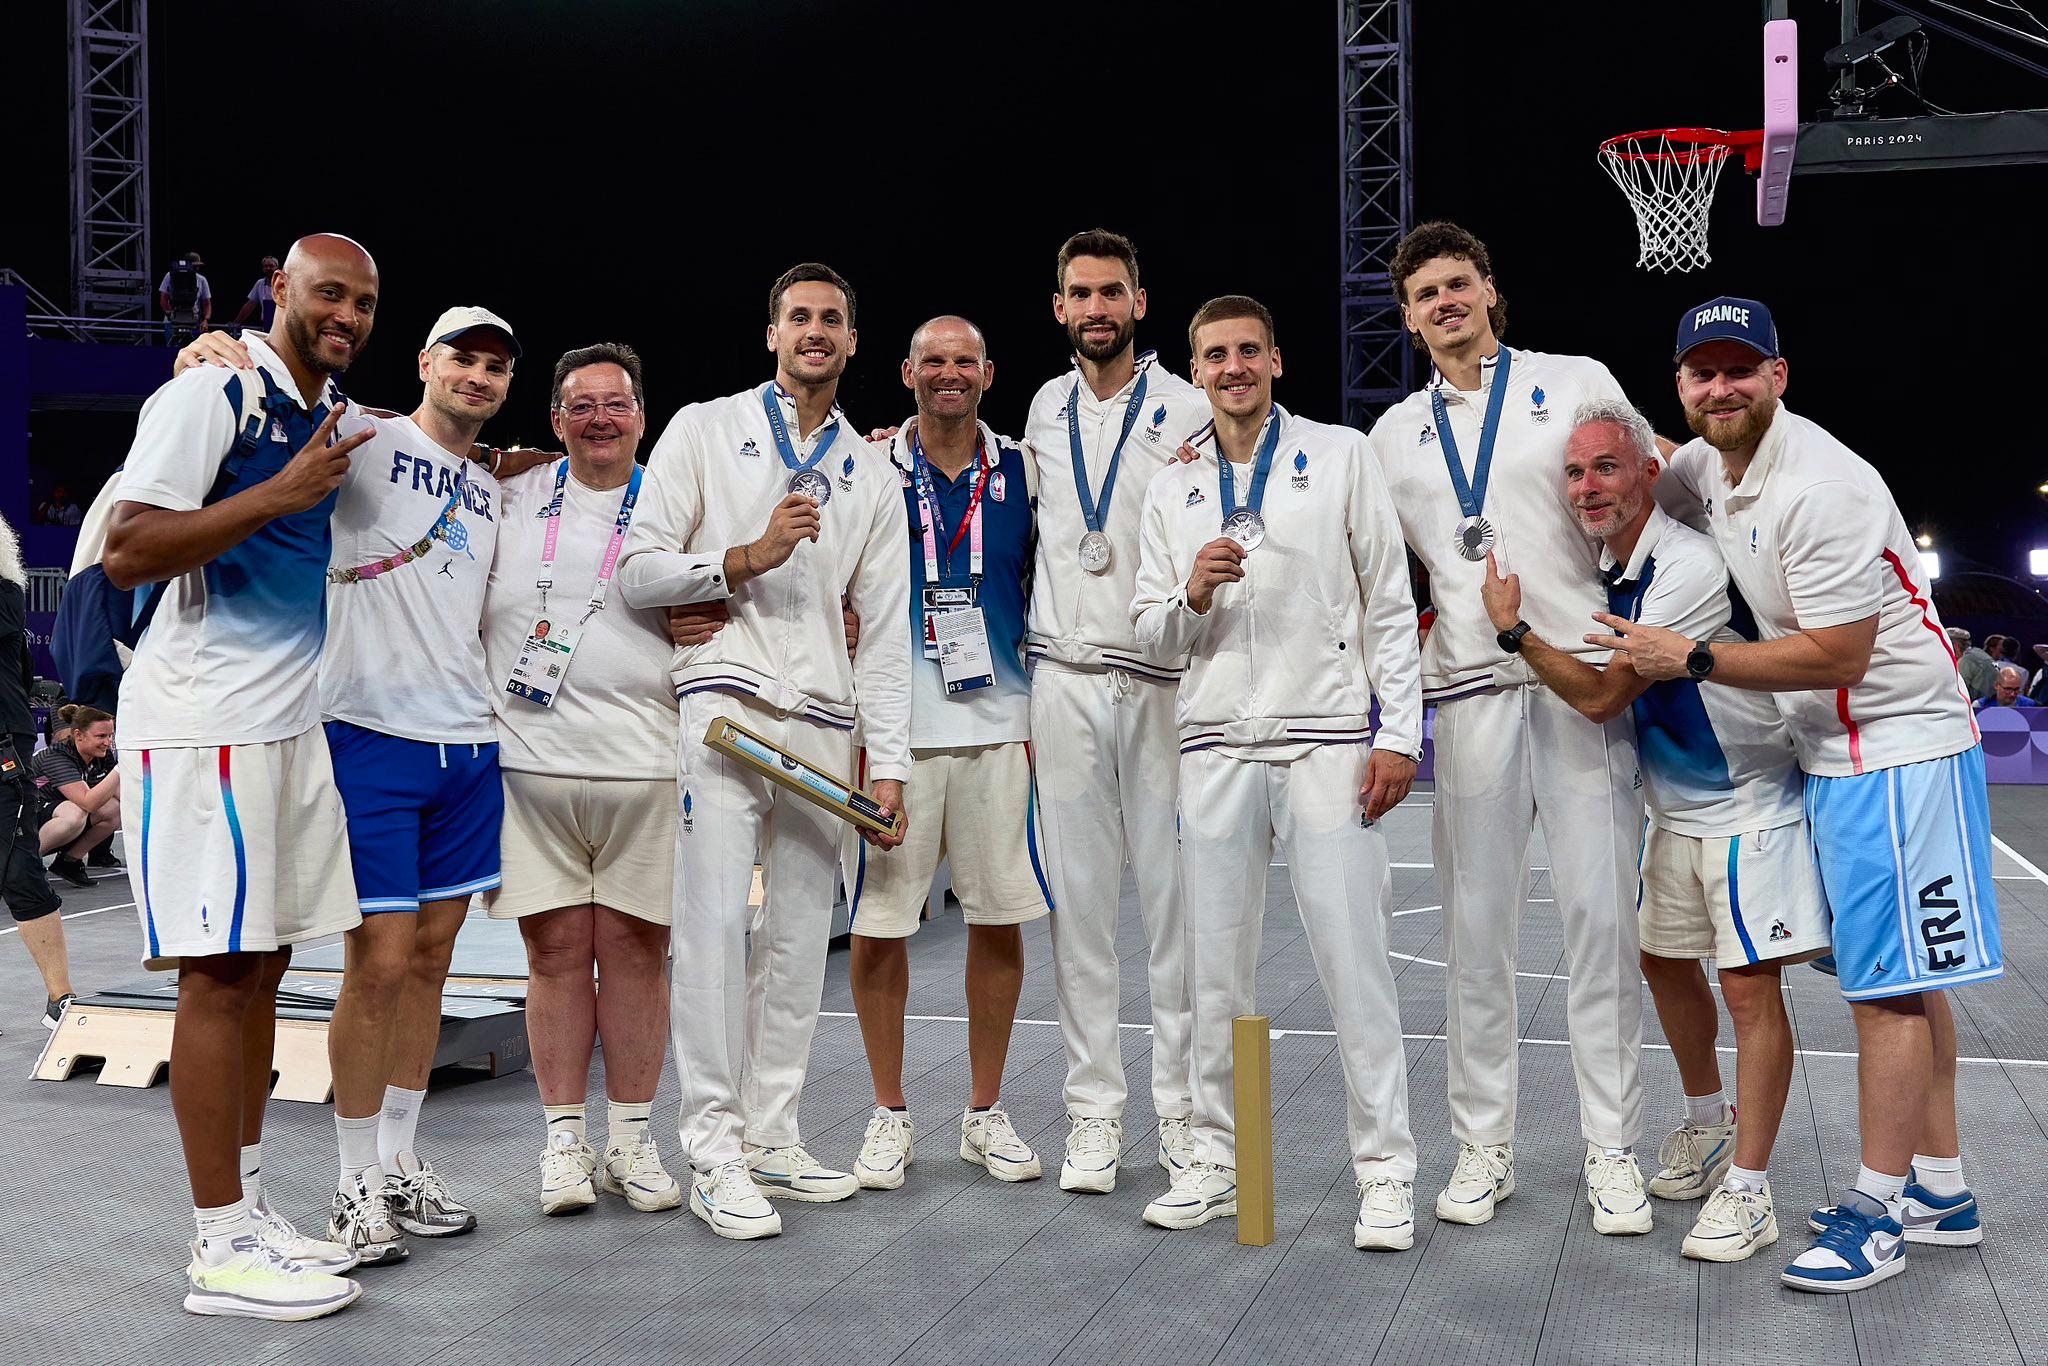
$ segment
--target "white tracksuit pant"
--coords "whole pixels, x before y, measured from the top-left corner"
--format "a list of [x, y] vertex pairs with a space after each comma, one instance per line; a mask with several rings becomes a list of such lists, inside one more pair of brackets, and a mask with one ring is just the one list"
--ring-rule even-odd
[[1439, 705], [1435, 725], [1434, 845], [1447, 946], [1449, 1108], [1456, 1137], [1477, 1144], [1509, 1143], [1515, 1134], [1517, 1083], [1516, 935], [1527, 885], [1527, 851], [1532, 818], [1541, 822], [1566, 943], [1568, 1027], [1585, 1139], [1604, 1146], [1631, 1146], [1641, 1133], [1641, 996], [1636, 909], [1637, 865], [1642, 829], [1632, 722], [1626, 714], [1602, 727], [1586, 720], [1544, 686], [1523, 686], [1482, 693]]
[[1148, 976], [1153, 1025], [1152, 1088], [1155, 1113], [1165, 1119], [1190, 1114], [1189, 1064], [1190, 1014], [1184, 963], [1184, 923], [1176, 854], [1177, 738], [1173, 718], [1175, 686], [1142, 680], [1119, 670], [1086, 672], [1043, 661], [1034, 669], [1031, 714], [1037, 789], [1055, 904], [1051, 927], [1054, 974], [1068, 1067], [1065, 1098], [1070, 1115], [1120, 1119], [1127, 1096], [1118, 1024], [1121, 984], [1115, 937], [1126, 853], [1133, 869], [1149, 948]]
[[[843, 821], [702, 744], [712, 718], [725, 715], [838, 777], [852, 775], [855, 749], [852, 736], [723, 694], [705, 693], [682, 698], [678, 764], [681, 802], [672, 940], [672, 1032], [681, 1090], [680, 1139], [692, 1166], [701, 1173], [743, 1156], [743, 1142], [771, 1148], [798, 1142], [797, 1106], [821, 1003]], [[748, 954], [749, 895], [757, 845], [763, 870], [764, 914]]]
[[1359, 793], [1367, 751], [1359, 745], [1323, 745], [1288, 763], [1246, 761], [1200, 751], [1181, 757], [1182, 873], [1188, 889], [1188, 963], [1194, 1003], [1194, 1127], [1199, 1157], [1235, 1169], [1232, 1020], [1253, 1012], [1269, 860], [1276, 843], [1286, 851], [1286, 863], [1314, 963], [1332, 1014], [1348, 1095], [1348, 1131], [1356, 1177], [1413, 1181], [1417, 1163], [1410, 1129], [1400, 1011], [1387, 955], [1389, 862], [1381, 831], [1363, 825]]

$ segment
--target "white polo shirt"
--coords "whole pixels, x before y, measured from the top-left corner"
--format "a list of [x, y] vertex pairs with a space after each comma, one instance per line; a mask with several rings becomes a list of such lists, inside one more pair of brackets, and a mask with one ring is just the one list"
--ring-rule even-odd
[[[1561, 468], [1575, 408], [1586, 401], [1626, 399], [1610, 372], [1596, 360], [1512, 348], [1509, 380], [1482, 513], [1496, 531], [1495, 553], [1502, 573], [1519, 573], [1524, 585], [1525, 615], [1534, 631], [1559, 649], [1597, 663], [1600, 651], [1581, 642], [1594, 613], [1606, 607], [1598, 566], [1599, 544], [1578, 526], [1566, 498]], [[1435, 372], [1426, 386], [1386, 411], [1372, 429], [1370, 442], [1386, 476], [1408, 545], [1427, 567], [1437, 617], [1422, 650], [1424, 696], [1441, 702], [1490, 688], [1538, 681], [1526, 661], [1501, 650], [1480, 595], [1486, 564], [1463, 559], [1454, 548], [1454, 531], [1463, 517], [1436, 428], [1431, 395], [1441, 391], [1466, 478], [1473, 477], [1498, 356], [1484, 362], [1479, 390], [1460, 393]]]
[[[673, 650], [665, 609], [630, 607], [614, 581], [603, 608], [585, 623], [563, 686], [550, 708], [507, 694], [505, 684], [541, 609], [540, 564], [560, 460], [502, 481], [501, 529], [485, 602], [483, 639], [502, 768], [564, 777], [674, 780], [679, 707], [668, 676]], [[572, 620], [585, 613], [628, 486], [593, 490], [571, 475], [567, 475], [547, 605], [550, 613], [567, 613]]]
[[[1728, 837], [1780, 827], [1803, 818], [1803, 781], [1789, 734], [1772, 695], [1680, 679], [1655, 682], [1632, 703], [1637, 747], [1650, 823], [1673, 833], [1695, 837]], [[1607, 588], [1610, 610], [1631, 620], [1672, 630], [1694, 641], [1736, 641], [1744, 638], [1732, 626], [1727, 570], [1713, 539], [1674, 520], [1654, 506], [1625, 567], [1603, 548], [1601, 568], [1613, 580]]]
[[[495, 741], [480, 627], [485, 593], [498, 533], [499, 486], [485, 466], [438, 446], [408, 416], [375, 420], [376, 434], [355, 452], [332, 517], [332, 569], [345, 570], [381, 561], [429, 536], [454, 499], [453, 524], [421, 557], [365, 580], [327, 585], [328, 637], [320, 668], [322, 715], [394, 736], [429, 743], [483, 744]], [[346, 437], [370, 422], [350, 415], [337, 430]]]
[[[1139, 557], [1139, 525], [1150, 480], [1175, 459], [1178, 447], [1210, 421], [1210, 408], [1204, 393], [1157, 362], [1154, 352], [1140, 354], [1132, 380], [1107, 400], [1098, 399], [1077, 368], [1041, 386], [1030, 407], [1024, 436], [1039, 470], [1038, 547], [1030, 607], [1027, 655], [1034, 662], [1045, 658], [1089, 669], [1116, 668], [1166, 682], [1178, 677], [1185, 659], [1138, 646], [1129, 616]], [[1077, 402], [1080, 445], [1090, 499], [1098, 499], [1128, 413], [1133, 419], [1101, 528], [1112, 542], [1112, 561], [1105, 573], [1091, 574], [1080, 565], [1077, 546], [1087, 530], [1075, 477], [1069, 404]]]
[[1878, 630], [1869, 667], [1860, 683], [1848, 688], [1777, 693], [1804, 771], [1819, 776], [1843, 776], [1954, 755], [1978, 743], [1977, 727], [1910, 531], [1879, 473], [1817, 425], [1780, 407], [1739, 485], [1730, 486], [1720, 452], [1699, 438], [1673, 453], [1668, 477], [1685, 496], [1702, 503], [1732, 578], [1766, 639], [1878, 617]]

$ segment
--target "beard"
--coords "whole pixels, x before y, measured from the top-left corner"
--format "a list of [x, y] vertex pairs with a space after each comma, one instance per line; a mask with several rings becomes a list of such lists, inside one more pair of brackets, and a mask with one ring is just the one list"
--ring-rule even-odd
[[809, 368], [810, 362], [800, 355], [797, 348], [793, 347], [787, 353], [778, 355], [779, 367], [783, 373], [809, 384], [817, 384], [835, 381], [842, 376], [847, 364], [847, 354], [835, 348], [827, 360], [822, 373], [815, 373]]
[[428, 404], [446, 418], [457, 425], [478, 428], [496, 414], [502, 406], [502, 400], [497, 404], [481, 409], [474, 408], [463, 402], [458, 393], [431, 388], [426, 395]]
[[1639, 490], [1633, 494], [1591, 514], [1574, 507], [1574, 515], [1583, 533], [1595, 539], [1603, 540], [1634, 520], [1640, 513], [1647, 494]]
[[[288, 315], [285, 324], [287, 338], [300, 361], [312, 372], [318, 374], [340, 373], [346, 370], [348, 362], [344, 361], [338, 364], [323, 358], [320, 353], [318, 327], [299, 315]], [[350, 359], [354, 357], [360, 349], [359, 341], [350, 347]]]
[[1071, 346], [1076, 353], [1092, 363], [1101, 363], [1118, 355], [1133, 344], [1135, 333], [1135, 317], [1116, 325], [1112, 338], [1106, 342], [1095, 342], [1085, 339], [1082, 324], [1070, 324], [1067, 329]]
[[1738, 450], [1757, 441], [1770, 426], [1779, 408], [1778, 399], [1773, 395], [1767, 395], [1752, 402], [1737, 418], [1716, 420], [1710, 417], [1704, 408], [1686, 408], [1687, 426], [1695, 433], [1723, 452]]

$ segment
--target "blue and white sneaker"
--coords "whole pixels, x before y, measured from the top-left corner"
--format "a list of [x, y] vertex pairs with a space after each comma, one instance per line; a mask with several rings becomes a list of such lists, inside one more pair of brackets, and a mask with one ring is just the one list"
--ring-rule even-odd
[[1192, 1229], [1220, 1217], [1235, 1216], [1237, 1209], [1235, 1171], [1196, 1159], [1176, 1174], [1168, 1192], [1152, 1201], [1145, 1207], [1142, 1217], [1149, 1224], [1168, 1229]]
[[840, 1201], [851, 1196], [860, 1188], [856, 1175], [824, 1167], [801, 1143], [774, 1148], [749, 1148], [746, 1160], [751, 1170], [751, 1178], [766, 1197], [815, 1203]]
[[1887, 1215], [1873, 1215], [1843, 1204], [1813, 1245], [1781, 1273], [1781, 1281], [1792, 1288], [1817, 1293], [1847, 1293], [1878, 1284], [1905, 1269], [1906, 1241], [1902, 1225]]
[[694, 1176], [689, 1197], [689, 1209], [721, 1237], [744, 1240], [775, 1236], [781, 1232], [780, 1218], [754, 1182], [745, 1161], [733, 1159], [714, 1169]]
[[[1953, 1196], [1937, 1195], [1910, 1178], [1903, 1193], [1899, 1219], [1909, 1243], [1945, 1246], [1976, 1246], [1982, 1242], [1983, 1232], [1974, 1195], [1967, 1190]], [[1829, 1206], [1814, 1211], [1808, 1219], [1809, 1229], [1823, 1233], [1841, 1214], [1841, 1206]]]
[[1736, 1117], [1731, 1106], [1727, 1124], [1705, 1126], [1688, 1119], [1662, 1143], [1658, 1153], [1660, 1169], [1647, 1183], [1648, 1194], [1665, 1200], [1686, 1201], [1704, 1198], [1721, 1185], [1732, 1162], [1737, 1131]]

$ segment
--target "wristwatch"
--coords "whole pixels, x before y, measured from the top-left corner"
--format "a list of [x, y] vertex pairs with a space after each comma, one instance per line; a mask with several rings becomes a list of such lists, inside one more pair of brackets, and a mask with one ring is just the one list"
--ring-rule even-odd
[[1504, 652], [1517, 655], [1521, 651], [1523, 638], [1530, 633], [1532, 627], [1525, 621], [1517, 621], [1513, 626], [1497, 633], [1497, 643]]
[[1708, 643], [1703, 641], [1695, 643], [1686, 657], [1686, 668], [1689, 678], [1695, 681], [1703, 680], [1711, 674], [1715, 665], [1715, 657]]

